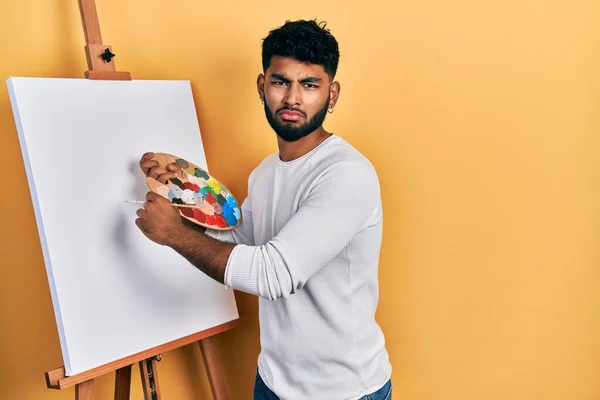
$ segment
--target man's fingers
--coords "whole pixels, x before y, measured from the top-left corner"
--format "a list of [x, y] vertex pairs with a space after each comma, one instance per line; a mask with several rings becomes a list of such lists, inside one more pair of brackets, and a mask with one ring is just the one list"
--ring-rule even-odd
[[149, 170], [148, 176], [155, 179], [161, 175], [167, 173], [166, 169], [160, 166], [155, 166]]
[[147, 152], [143, 154], [140, 160], [140, 163], [147, 160], [152, 159], [150, 158], [154, 157], [155, 153], [151, 152]]
[[164, 184], [166, 184], [168, 180], [172, 179], [177, 177], [177, 174], [174, 172], [170, 172], [165, 169], [166, 168], [158, 167], [154, 167], [149, 171], [148, 176]]
[[159, 163], [155, 160], [148, 160], [144, 161], [140, 161], [140, 167], [146, 176], [149, 176], [150, 172], [152, 168], [159, 167]]
[[164, 184], [166, 184], [169, 180], [177, 177], [177, 174], [181, 172], [180, 166], [175, 162], [168, 165], [164, 167], [159, 164], [158, 161], [150, 159], [154, 156], [154, 153], [145, 153], [140, 160], [140, 167], [146, 176], [150, 177]]
[[147, 235], [147, 230], [148, 228], [145, 221], [141, 218], [137, 218], [135, 221], [136, 226], [138, 227], [140, 231], [146, 235]]
[[148, 191], [146, 195], [146, 200], [149, 202], [156, 201], [159, 197], [163, 197], [158, 195], [158, 194], [151, 191]]
[[166, 184], [169, 180], [177, 177], [178, 176], [174, 173], [167, 172], [156, 177], [155, 179], [160, 182], [164, 184]]

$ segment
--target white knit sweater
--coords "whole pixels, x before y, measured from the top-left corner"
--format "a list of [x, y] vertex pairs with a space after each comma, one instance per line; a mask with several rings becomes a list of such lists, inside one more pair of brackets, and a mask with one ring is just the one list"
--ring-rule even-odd
[[311, 152], [290, 162], [281, 162], [278, 152], [266, 158], [250, 175], [247, 197], [242, 204], [243, 223], [233, 231], [207, 231], [208, 235], [219, 240], [237, 244], [230, 257], [225, 271], [225, 284], [235, 289], [259, 296], [259, 313], [261, 348], [258, 364], [260, 374], [266, 384], [282, 399], [350, 400], [357, 399], [382, 387], [391, 376], [391, 367], [382, 332], [375, 319], [378, 296], [378, 265], [382, 234], [382, 215], [380, 189], [377, 174], [369, 161], [342, 138], [332, 135]]

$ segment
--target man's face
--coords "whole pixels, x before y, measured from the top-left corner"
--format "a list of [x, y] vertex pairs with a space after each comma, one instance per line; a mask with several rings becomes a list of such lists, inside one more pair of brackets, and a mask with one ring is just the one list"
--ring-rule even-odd
[[272, 57], [270, 66], [264, 75], [260, 75], [258, 81], [259, 92], [265, 103], [264, 105], [266, 117], [270, 125], [280, 138], [289, 142], [293, 142], [313, 132], [321, 126], [326, 116], [328, 107], [334, 105], [337, 99], [338, 87], [337, 83], [331, 84], [329, 76], [325, 72], [322, 66], [302, 63], [292, 58]]

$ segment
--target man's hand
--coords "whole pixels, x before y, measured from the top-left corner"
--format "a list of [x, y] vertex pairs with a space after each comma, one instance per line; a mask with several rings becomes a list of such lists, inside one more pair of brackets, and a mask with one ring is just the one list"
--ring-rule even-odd
[[[158, 161], [152, 159], [156, 153], [148, 152], [143, 154], [139, 162], [140, 167], [142, 171], [146, 176], [151, 177], [164, 184], [167, 184], [168, 180], [178, 177], [182, 172], [180, 166], [175, 162], [162, 167]], [[203, 232], [207, 229], [190, 221], [180, 215], [181, 221], [186, 227], [194, 229], [201, 232]]]
[[176, 177], [180, 171], [180, 167], [176, 163], [172, 163], [165, 166], [161, 166], [156, 160], [152, 160], [152, 156], [153, 158], [155, 153], [150, 152], [143, 154], [139, 162], [140, 167], [144, 174], [149, 177], [153, 178], [162, 183], [166, 184], [168, 180]]
[[169, 246], [210, 277], [223, 284], [225, 271], [230, 254], [235, 246], [228, 243], [222, 243], [186, 226], [181, 219], [179, 210], [163, 197], [153, 192], [147, 192], [144, 208], [137, 211], [138, 217], [135, 222], [141, 231], [151, 240], [161, 245]]
[[161, 245], [171, 245], [185, 235], [188, 228], [183, 223], [178, 209], [171, 204], [167, 199], [151, 191], [146, 194], [146, 203], [144, 203], [144, 208], [138, 209], [137, 214], [138, 217], [135, 222], [139, 229], [151, 240]]

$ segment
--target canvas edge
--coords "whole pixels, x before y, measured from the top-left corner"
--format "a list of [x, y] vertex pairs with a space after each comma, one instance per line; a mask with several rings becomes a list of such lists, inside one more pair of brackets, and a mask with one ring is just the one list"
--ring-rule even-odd
[[37, 227], [47, 276], [49, 285], [54, 312], [65, 370], [67, 376], [71, 375], [71, 366], [67, 344], [67, 340], [61, 315], [60, 308], [60, 304], [55, 286], [55, 281], [51, 265], [52, 265], [51, 259], [47, 245], [46, 236], [37, 194], [35, 187], [35, 178], [31, 167], [23, 125], [21, 119], [19, 108], [19, 103], [15, 89], [15, 85], [18, 81], [22, 81], [28, 78], [21, 78], [9, 77], [6, 81], [11, 106], [19, 140], [20, 147], [29, 187]]

